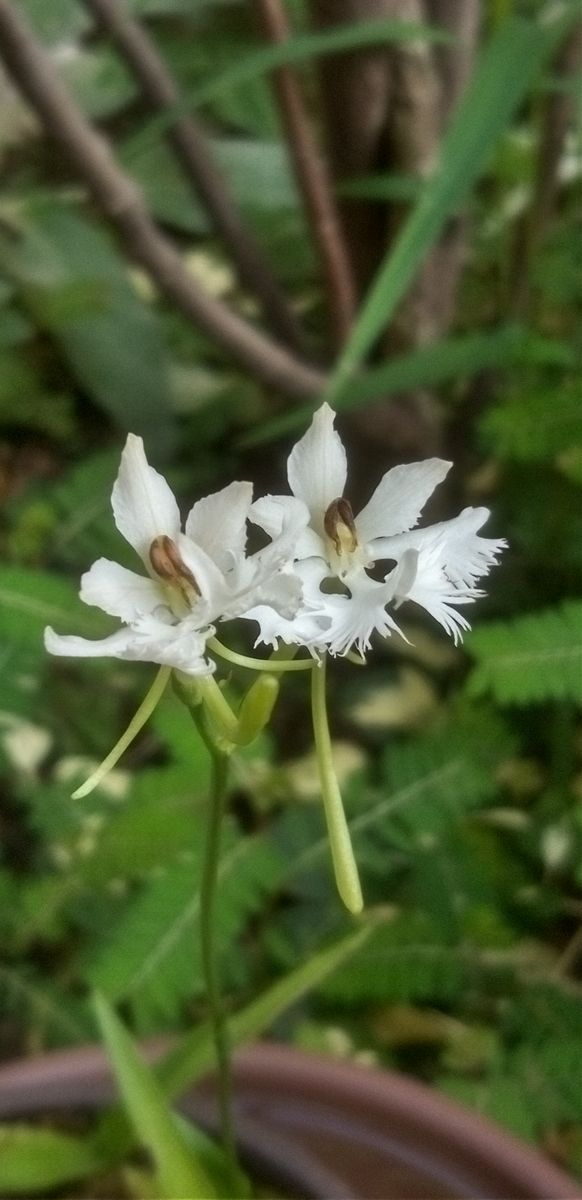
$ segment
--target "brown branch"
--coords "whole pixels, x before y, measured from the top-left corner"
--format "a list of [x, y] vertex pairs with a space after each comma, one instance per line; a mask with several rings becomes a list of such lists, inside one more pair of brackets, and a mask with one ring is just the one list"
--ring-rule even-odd
[[[355, 297], [351, 269], [345, 246], [328, 172], [319, 151], [305, 107], [296, 74], [290, 67], [280, 67], [273, 72], [274, 82], [279, 108], [296, 177], [320, 260], [331, 320], [335, 348], [340, 348], [348, 336], [354, 315]], [[254, 0], [264, 29], [271, 44], [283, 44], [289, 38], [289, 28], [286, 15], [280, 0]]]
[[[451, 34], [451, 42], [432, 47], [432, 58], [436, 70], [438, 122], [437, 131], [444, 132], [451, 116], [470, 78], [476, 54], [480, 14], [480, 0], [427, 0], [427, 17], [430, 22]], [[425, 312], [424, 329], [429, 338], [437, 338], [447, 331], [454, 319], [459, 281], [466, 257], [468, 222], [465, 213], [460, 213], [450, 218], [442, 236], [429, 255], [417, 283], [418, 293]]]
[[17, 86], [40, 117], [48, 132], [60, 145], [84, 182], [100, 210], [112, 223], [131, 257], [146, 269], [162, 293], [191, 321], [262, 382], [293, 396], [313, 396], [324, 383], [321, 373], [299, 361], [283, 348], [201, 289], [185, 268], [179, 254], [152, 221], [139, 190], [118, 166], [106, 141], [98, 135], [72, 101], [55, 72], [52, 63], [9, 0], [0, 0], [0, 56]]
[[451, 34], [451, 42], [434, 45], [433, 52], [439, 77], [440, 89], [440, 107], [441, 123], [445, 126], [462, 93], [470, 78], [475, 58], [481, 13], [481, 0], [434, 0], [425, 0], [427, 7], [427, 19], [433, 24]]
[[[233, 202], [224, 179], [214, 160], [202, 127], [193, 115], [177, 116], [167, 131], [167, 136], [195, 191], [205, 206], [215, 230], [229, 249], [242, 285], [259, 296], [265, 320], [275, 334], [292, 347], [299, 348], [302, 336], [284, 294], [275, 279], [252, 232], [245, 225]], [[176, 106], [180, 98], [177, 86], [147, 32], [128, 12], [123, 0], [85, 0], [87, 6], [110, 37], [140, 83], [143, 94], [154, 112], [163, 112]]]
[[[388, 46], [371, 46], [346, 53], [322, 56], [317, 65], [327, 149], [335, 184], [340, 184], [382, 169], [386, 153], [385, 136], [390, 90], [390, 63]], [[362, 199], [340, 198], [339, 211], [345, 240], [359, 294], [363, 294], [374, 275], [385, 247], [385, 215], [381, 205]], [[313, 25], [319, 30], [328, 30], [341, 25], [393, 17], [392, 0], [309, 0]]]

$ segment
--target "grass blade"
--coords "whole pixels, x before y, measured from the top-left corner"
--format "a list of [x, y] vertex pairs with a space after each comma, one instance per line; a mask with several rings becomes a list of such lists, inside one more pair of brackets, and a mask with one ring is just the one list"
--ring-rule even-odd
[[95, 1005], [98, 1021], [128, 1112], [140, 1143], [150, 1151], [156, 1163], [162, 1194], [169, 1200], [185, 1196], [192, 1200], [213, 1200], [217, 1195], [214, 1185], [204, 1168], [191, 1151], [169, 1108], [164, 1092], [152, 1071], [141, 1058], [129, 1034], [105, 998], [97, 995]]
[[[500, 368], [529, 362], [535, 353], [537, 362], [568, 365], [568, 347], [558, 339], [542, 338], [513, 323], [487, 331], [455, 335], [396, 357], [390, 361], [357, 375], [335, 400], [334, 406], [338, 411], [354, 409], [378, 401], [383, 401], [391, 395], [418, 388], [432, 388], [492, 367]], [[319, 404], [318, 400], [312, 403], [301, 405], [263, 424], [239, 440], [241, 445], [253, 445], [268, 441], [306, 425]]]
[[563, 20], [544, 25], [520, 18], [512, 18], [503, 23], [486, 48], [444, 140], [438, 167], [429, 180], [395, 244], [380, 267], [366, 298], [350, 338], [338, 361], [326, 392], [326, 399], [335, 401], [386, 325], [429, 250], [440, 234], [448, 217], [459, 208], [486, 164], [492, 149], [564, 30]]

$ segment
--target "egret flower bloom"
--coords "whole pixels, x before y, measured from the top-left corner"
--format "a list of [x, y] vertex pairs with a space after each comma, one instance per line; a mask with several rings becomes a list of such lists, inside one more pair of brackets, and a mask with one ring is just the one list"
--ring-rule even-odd
[[374, 630], [384, 637], [400, 630], [388, 606], [395, 610], [407, 599], [421, 606], [458, 642], [470, 625], [458, 608], [471, 603], [484, 593], [475, 584], [495, 563], [506, 541], [480, 537], [477, 533], [490, 514], [486, 508], [466, 508], [456, 518], [422, 529], [415, 529], [426, 501], [448, 472], [452, 464], [437, 458], [395, 467], [384, 475], [366, 506], [356, 517], [344, 493], [347, 476], [346, 451], [334, 427], [335, 413], [325, 402], [315, 414], [310, 428], [293, 449], [288, 461], [288, 480], [293, 496], [267, 496], [252, 505], [251, 516], [271, 537], [278, 537], [299, 501], [309, 509], [309, 524], [298, 536], [294, 565], [303, 582], [304, 606], [295, 618], [278, 622], [275, 615], [263, 623], [260, 637], [268, 630], [271, 642], [277, 633], [286, 641], [305, 641], [313, 649], [342, 655], [354, 647], [362, 654], [369, 649]]
[[60, 636], [48, 627], [45, 632], [45, 647], [54, 655], [89, 657], [105, 656], [123, 659], [149, 661], [195, 675], [211, 674], [215, 665], [205, 655], [207, 639], [213, 634], [215, 621], [241, 616], [253, 606], [265, 606], [266, 612], [276, 611], [283, 620], [292, 618], [300, 604], [301, 582], [286, 566], [292, 560], [298, 535], [309, 519], [303, 505], [296, 505], [284, 515], [277, 537], [259, 553], [246, 557], [246, 523], [252, 504], [252, 483], [236, 482], [194, 504], [182, 530], [177, 502], [166, 480], [147, 463], [142, 439], [130, 433], [123, 452], [119, 472], [112, 493], [113, 516], [118, 529], [140, 557], [148, 575], [141, 575], [102, 557], [82, 576], [80, 599], [120, 619], [125, 626], [108, 637], [96, 641], [74, 636]]

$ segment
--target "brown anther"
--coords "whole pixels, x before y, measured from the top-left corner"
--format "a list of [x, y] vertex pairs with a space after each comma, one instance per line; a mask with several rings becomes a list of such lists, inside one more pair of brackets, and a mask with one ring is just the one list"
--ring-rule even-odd
[[332, 502], [327, 509], [324, 518], [324, 530], [333, 543], [337, 554], [354, 552], [358, 544], [357, 534], [352, 509], [349, 501], [341, 496]]
[[160, 535], [151, 543], [149, 554], [151, 565], [158, 576], [165, 582], [177, 588], [186, 596], [193, 591], [197, 595], [201, 594], [194, 576], [182, 559], [175, 543], [168, 535]]

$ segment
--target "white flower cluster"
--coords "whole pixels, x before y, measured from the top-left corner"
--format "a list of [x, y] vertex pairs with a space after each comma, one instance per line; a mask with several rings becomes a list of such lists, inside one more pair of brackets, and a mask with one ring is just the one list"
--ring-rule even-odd
[[[124, 622], [121, 630], [98, 642], [45, 630], [46, 648], [56, 656], [103, 656], [160, 663], [194, 676], [208, 674], [215, 668], [206, 645], [218, 622], [240, 617], [255, 621], [260, 629], [256, 642], [277, 646], [279, 641], [306, 647], [314, 657], [369, 650], [373, 631], [383, 636], [401, 632], [393, 614], [405, 600], [425, 608], [457, 642], [470, 624], [459, 609], [483, 594], [476, 585], [495, 562], [506, 541], [477, 536], [490, 513], [484, 508], [466, 508], [454, 519], [423, 529], [415, 529], [424, 505], [452, 464], [436, 458], [394, 468], [385, 474], [369, 501], [356, 518], [344, 493], [347, 475], [346, 453], [334, 426], [334, 412], [324, 403], [315, 415], [309, 430], [293, 449], [287, 465], [291, 496], [267, 496], [253, 502], [251, 483], [237, 482], [195, 503], [182, 530], [177, 503], [166, 481], [148, 464], [141, 439], [129, 434], [111, 498], [116, 526], [140, 557], [147, 573], [141, 576], [107, 559], [99, 559], [82, 578], [80, 598]], [[246, 554], [247, 521], [259, 526], [270, 539], [265, 549]]]

